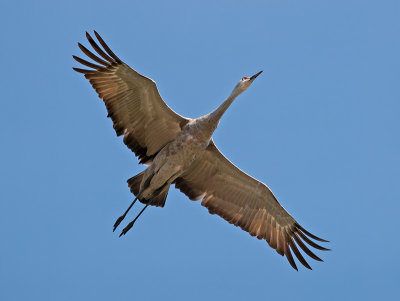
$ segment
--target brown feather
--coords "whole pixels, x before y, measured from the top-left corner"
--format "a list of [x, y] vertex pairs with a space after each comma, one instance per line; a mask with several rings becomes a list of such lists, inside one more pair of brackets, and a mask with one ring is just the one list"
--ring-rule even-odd
[[284, 254], [284, 249], [286, 244], [285, 243], [281, 230], [278, 227], [277, 230], [277, 247], [276, 249], [277, 253], [283, 256]]
[[289, 247], [287, 242], [285, 243], [284, 244], [284, 252], [288, 261], [292, 267], [296, 270], [298, 270], [298, 269], [295, 262], [293, 258]]
[[89, 34], [89, 33], [86, 32], [86, 36], [89, 42], [95, 51], [102, 57], [106, 60], [111, 63], [115, 63], [113, 62], [115, 61], [106, 54], [103, 51], [96, 43]]
[[307, 235], [312, 238], [319, 241], [324, 242], [330, 242], [327, 240], [325, 240], [314, 235], [309, 232], [299, 225], [300, 224], [295, 223], [295, 226], [298, 228]]
[[313, 247], [320, 250], [328, 251], [330, 250], [325, 248], [321, 246], [320, 246], [312, 241], [307, 237], [300, 231], [298, 231], [297, 234], [307, 243]]
[[305, 253], [312, 258], [318, 261], [324, 261], [321, 259], [308, 249], [295, 233], [293, 233], [293, 238], [294, 238], [296, 242]]
[[106, 51], [116, 62], [121, 63], [123, 62], [111, 51], [111, 50], [101, 37], [95, 30], [94, 33], [96, 37], [102, 46]]
[[77, 72], [85, 74], [85, 76], [89, 74], [92, 74], [96, 72], [97, 71], [92, 70], [88, 70], [79, 68], [72, 67], [74, 68], [71, 68]]
[[105, 68], [101, 66], [91, 63], [78, 57], [74, 55], [73, 54], [73, 58], [80, 63], [87, 66], [91, 68], [93, 68], [97, 70], [105, 70]]
[[312, 269], [302, 255], [298, 249], [295, 243], [293, 242], [292, 237], [287, 234], [287, 240], [291, 249], [293, 250], [293, 252], [300, 262], [307, 268], [311, 270]]
[[78, 47], [90, 58], [99, 63], [105, 66], [109, 66], [109, 64], [105, 61], [99, 58], [86, 48], [82, 45], [83, 44], [78, 43]]

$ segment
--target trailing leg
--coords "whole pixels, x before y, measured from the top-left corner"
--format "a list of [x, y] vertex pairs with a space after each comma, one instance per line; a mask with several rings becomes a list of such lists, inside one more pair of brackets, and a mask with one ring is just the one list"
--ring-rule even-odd
[[118, 226], [122, 221], [125, 217], [126, 215], [135, 203], [138, 198], [136, 197], [134, 200], [125, 212], [125, 213], [118, 218], [114, 225], [113, 232], [115, 231]]
[[139, 217], [149, 205], [150, 204], [146, 204], [145, 206], [136, 217], [136, 218], [132, 221], [124, 228], [119, 236], [120, 238], [123, 234], [124, 236], [132, 227], [136, 221]]

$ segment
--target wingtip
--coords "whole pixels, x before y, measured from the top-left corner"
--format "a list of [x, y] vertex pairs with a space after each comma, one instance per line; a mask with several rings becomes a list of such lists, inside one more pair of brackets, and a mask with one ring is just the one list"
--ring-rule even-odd
[[95, 30], [93, 31], [96, 38], [101, 42], [103, 42], [103, 40], [99, 34], [99, 33]]
[[331, 241], [327, 240], [317, 237], [314, 235], [314, 239], [315, 239], [321, 242], [329, 243]]
[[304, 262], [301, 262], [303, 266], [310, 270], [312, 270], [311, 266], [309, 265], [307, 261], [304, 260]]
[[86, 31], [85, 35], [86, 35], [87, 40], [90, 42], [92, 40], [93, 40], [90, 34]]
[[73, 67], [72, 67], [73, 70], [77, 72], [85, 74], [85, 71], [87, 71], [79, 68]]
[[300, 225], [297, 223], [295, 224], [298, 229], [299, 229], [305, 234], [311, 238], [312, 238], [318, 241], [323, 242], [329, 243], [329, 241], [321, 238], [311, 233], [305, 229]]

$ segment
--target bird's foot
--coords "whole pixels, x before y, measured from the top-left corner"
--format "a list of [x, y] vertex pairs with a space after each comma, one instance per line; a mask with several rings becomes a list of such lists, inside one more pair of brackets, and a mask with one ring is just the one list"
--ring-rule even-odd
[[134, 224], [136, 220], [136, 219], [132, 221], [124, 228], [119, 236], [120, 237], [124, 235], [131, 229]]
[[122, 221], [125, 217], [129, 211], [135, 203], [137, 201], [137, 197], [136, 197], [125, 212], [125, 213], [118, 218], [114, 225], [113, 232], [115, 231], [118, 226]]
[[125, 215], [121, 215], [116, 221], [113, 227], [113, 231], [114, 233], [116, 229], [125, 217], [127, 215], [123, 214]]
[[121, 237], [121, 236], [126, 234], [132, 227], [136, 221], [144, 211], [149, 205], [150, 204], [146, 204], [146, 205], [140, 212], [136, 217], [136, 218], [129, 223], [122, 231], [119, 237]]

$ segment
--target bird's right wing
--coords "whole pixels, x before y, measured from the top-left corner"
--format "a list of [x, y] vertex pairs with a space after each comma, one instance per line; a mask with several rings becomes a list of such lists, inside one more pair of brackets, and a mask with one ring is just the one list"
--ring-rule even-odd
[[124, 135], [124, 142], [139, 158], [141, 163], [149, 163], [162, 148], [169, 142], [174, 140], [188, 120], [176, 113], [167, 106], [160, 96], [154, 81], [140, 74], [121, 61], [110, 49], [95, 30], [96, 36], [104, 51], [99, 46], [87, 32], [86, 37], [98, 55], [94, 54], [78, 42], [78, 45], [82, 52], [99, 65], [89, 62], [73, 55], [76, 61], [91, 68], [91, 70], [72, 68], [76, 71], [84, 74], [105, 104], [108, 111], [108, 115], [112, 120], [117, 136]]
[[323, 261], [309, 250], [305, 243], [321, 250], [329, 250], [316, 244], [308, 237], [321, 241], [327, 242], [313, 235], [300, 226], [295, 220], [280, 204], [267, 186], [243, 172], [222, 155], [212, 140], [206, 150], [196, 158], [190, 168], [175, 181], [175, 186], [193, 200], [202, 200], [201, 204], [207, 208], [211, 214], [217, 214], [230, 223], [240, 227], [259, 239], [265, 239], [281, 256], [285, 255], [294, 269], [298, 270], [292, 256], [291, 250], [305, 267], [312, 269], [297, 248], [296, 244], [308, 255], [317, 261]]

